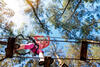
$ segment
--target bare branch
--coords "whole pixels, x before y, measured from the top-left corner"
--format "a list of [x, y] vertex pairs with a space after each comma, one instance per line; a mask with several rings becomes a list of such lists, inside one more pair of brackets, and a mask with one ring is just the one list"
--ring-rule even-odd
[[65, 7], [63, 12], [62, 13], [60, 17], [64, 14], [65, 11], [71, 0], [68, 0], [68, 2]]
[[60, 67], [68, 67], [59, 57], [56, 53], [54, 54], [57, 58], [59, 59], [57, 59], [60, 65]]
[[95, 19], [93, 19], [91, 24], [88, 25], [89, 27], [94, 25], [94, 24], [99, 22], [95, 22]]
[[36, 0], [36, 4], [37, 2], [36, 7], [37, 12], [38, 10], [40, 0]]
[[61, 0], [59, 0], [59, 1], [61, 5], [62, 6], [63, 6], [61, 2]]
[[[91, 24], [90, 24], [86, 26], [90, 26], [89, 27], [94, 25], [95, 24], [100, 22], [95, 22], [95, 19], [93, 19]], [[84, 23], [84, 25], [85, 25], [85, 24]]]
[[73, 12], [70, 17], [66, 20], [67, 22], [70, 18], [71, 20], [71, 18], [74, 14], [77, 9], [82, 1], [83, 0], [80, 0], [76, 6]]
[[45, 27], [43, 23], [41, 21], [36, 12], [34, 7], [30, 1], [28, 0], [26, 0], [27, 2], [31, 7], [34, 13], [34, 14], [38, 20], [42, 28], [45, 29], [44, 27]]
[[[62, 65], [62, 63], [61, 59], [58, 59], [57, 59], [60, 65]], [[58, 58], [60, 57], [55, 53], [55, 56]]]

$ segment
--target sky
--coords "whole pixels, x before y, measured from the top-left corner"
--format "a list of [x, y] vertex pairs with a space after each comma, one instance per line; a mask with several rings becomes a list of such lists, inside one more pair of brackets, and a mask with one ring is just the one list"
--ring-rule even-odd
[[[28, 27], [30, 30], [31, 32], [31, 30], [30, 17], [26, 15], [25, 16], [24, 9], [28, 7], [29, 6], [25, 6], [25, 4], [23, 0], [3, 0], [5, 1], [7, 5], [5, 6], [13, 10], [15, 13], [13, 17], [10, 19], [14, 22], [14, 26], [13, 29], [15, 34], [16, 34], [16, 30], [21, 29], [23, 28], [25, 24], [28, 25]], [[29, 26], [29, 25], [30, 25], [30, 26]]]
[[[93, 15], [95, 18], [98, 23], [98, 20], [100, 20], [100, 17], [97, 16], [98, 13], [100, 16], [100, 9], [99, 11], [100, 7], [100, 0], [98, 0], [98, 2], [93, 3], [95, 4], [90, 4], [89, 2], [85, 3], [85, 10], [91, 12], [90, 16], [91, 15]], [[100, 37], [100, 34], [97, 33], [93, 30], [92, 34], [90, 34], [97, 37]], [[83, 19], [84, 22], [84, 19], [88, 17], [88, 13]], [[100, 26], [100, 23], [97, 25]], [[98, 32], [100, 33], [100, 31]], [[98, 8], [97, 9], [97, 7], [98, 7]], [[99, 38], [99, 39], [100, 39], [100, 38]]]

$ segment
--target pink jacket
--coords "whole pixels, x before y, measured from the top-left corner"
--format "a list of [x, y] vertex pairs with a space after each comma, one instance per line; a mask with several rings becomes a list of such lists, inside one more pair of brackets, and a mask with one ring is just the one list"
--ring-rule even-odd
[[36, 46], [35, 47], [34, 43], [28, 43], [30, 44], [25, 44], [24, 50], [25, 49], [30, 49], [34, 54], [36, 52], [38, 55], [41, 51], [43, 54], [43, 51]]

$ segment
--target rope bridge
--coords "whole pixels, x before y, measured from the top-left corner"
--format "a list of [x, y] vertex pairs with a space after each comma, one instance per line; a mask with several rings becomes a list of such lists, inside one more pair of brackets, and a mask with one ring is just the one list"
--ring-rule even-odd
[[[80, 49], [81, 51], [80, 51], [80, 58], [52, 58], [52, 59], [65, 59], [65, 60], [82, 60], [82, 61], [86, 61], [86, 60], [100, 60], [100, 58], [97, 59], [94, 59], [94, 58], [90, 59], [87, 58], [87, 49], [88, 49], [88, 44], [93, 44], [93, 45], [96, 44], [96, 45], [100, 45], [100, 41], [93, 41], [93, 40], [76, 40], [76, 41], [70, 41], [70, 40], [50, 40], [50, 39], [49, 40], [38, 40], [38, 41], [49, 41], [50, 42], [53, 41], [53, 42], [69, 42], [69, 43], [81, 43], [82, 45], [81, 45], [81, 49]], [[7, 48], [6, 48], [6, 55], [5, 58], [1, 59], [1, 61], [7, 58], [12, 58], [15, 57], [15, 58], [33, 58], [33, 59], [39, 59], [39, 57], [22, 57], [22, 56], [13, 56], [13, 50], [14, 50], [14, 47], [15, 45], [19, 45], [15, 43], [16, 42], [16, 38], [20, 40], [29, 40], [30, 39], [24, 38], [24, 36], [23, 35], [19, 35], [15, 37], [9, 37], [9, 38], [0, 38], [0, 39], [8, 39], [8, 42], [5, 41], [0, 41], [0, 44], [6, 45], [7, 44]], [[47, 63], [49, 61], [51, 62], [51, 57], [47, 57], [45, 58], [46, 60], [45, 59], [46, 63], [45, 63], [46, 65], [49, 64], [50, 65], [50, 63]], [[18, 38], [19, 36], [21, 36], [22, 38]], [[36, 36], [35, 37], [36, 37]], [[42, 37], [43, 37], [43, 36]], [[57, 38], [58, 38], [58, 37]], [[23, 39], [22, 39], [23, 38]], [[1, 57], [1, 56], [0, 56]]]

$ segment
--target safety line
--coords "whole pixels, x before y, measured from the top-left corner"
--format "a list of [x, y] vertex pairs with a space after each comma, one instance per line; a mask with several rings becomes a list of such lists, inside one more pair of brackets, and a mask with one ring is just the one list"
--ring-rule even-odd
[[[63, 42], [76, 43], [82, 43], [82, 41], [75, 41], [63, 40], [37, 40], [40, 41], [46, 41], [59, 42]], [[100, 41], [95, 42], [97, 41], [93, 42], [95, 41], [87, 41], [87, 43], [92, 44], [99, 44], [100, 46]], [[22, 39], [25, 40], [30, 40], [28, 39]], [[2, 41], [0, 41], [0, 42], [4, 42]]]
[[[60, 42], [64, 42], [77, 43], [82, 43], [82, 39], [81, 41], [75, 40], [77, 41], [67, 40], [37, 40], [40, 41], [47, 41]], [[88, 40], [83, 40], [86, 41], [87, 43], [94, 44], [100, 44], [100, 41]], [[24, 38], [26, 39], [18, 38], [20, 40], [30, 40], [28, 39]], [[8, 39], [6, 38], [0, 38], [1, 39]]]
[[[13, 56], [13, 58], [28, 58], [39, 59], [39, 57], [27, 57], [19, 56]], [[58, 59], [69, 60], [81, 60], [77, 58], [52, 58], [54, 59]], [[92, 58], [93, 59], [85, 59], [88, 60], [100, 60], [100, 58], [96, 59]], [[4, 57], [5, 56], [0, 56], [0, 57]], [[42, 57], [40, 57], [40, 58], [44, 58]]]

